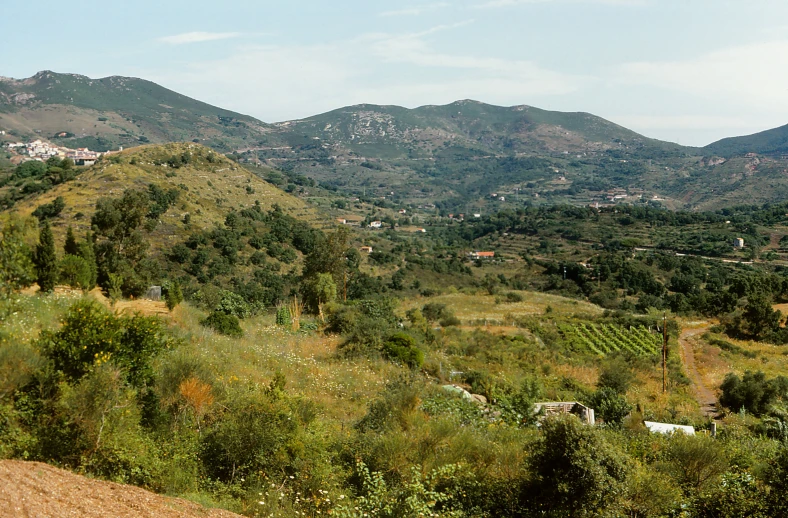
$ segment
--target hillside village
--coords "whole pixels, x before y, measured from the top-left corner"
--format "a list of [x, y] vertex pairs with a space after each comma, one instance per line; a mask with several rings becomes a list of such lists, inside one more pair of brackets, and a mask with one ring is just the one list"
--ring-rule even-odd
[[67, 158], [72, 160], [75, 165], [84, 166], [88, 166], [93, 165], [102, 153], [90, 151], [88, 148], [81, 148], [73, 149], [54, 145], [48, 142], [37, 139], [26, 143], [22, 142], [10, 142], [5, 144], [5, 148], [12, 153], [11, 162], [15, 164], [21, 163], [26, 161], [35, 160], [44, 162], [53, 157], [64, 159]]

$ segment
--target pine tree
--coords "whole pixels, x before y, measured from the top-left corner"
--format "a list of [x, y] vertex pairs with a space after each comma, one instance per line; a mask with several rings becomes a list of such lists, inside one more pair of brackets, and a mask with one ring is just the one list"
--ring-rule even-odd
[[96, 261], [93, 238], [92, 234], [88, 230], [84, 242], [79, 244], [77, 255], [83, 258], [87, 263], [90, 269], [91, 274], [89, 280], [87, 289], [88, 291], [92, 289], [96, 286], [98, 273], [98, 269]]
[[74, 235], [73, 230], [70, 225], [67, 230], [64, 247], [64, 251], [66, 255], [80, 256], [79, 246]]
[[169, 287], [166, 293], [165, 300], [167, 308], [171, 311], [179, 304], [182, 302], [183, 298], [182, 291], [180, 285], [177, 281], [173, 281]]
[[58, 279], [59, 269], [55, 251], [55, 247], [54, 238], [49, 223], [45, 222], [39, 234], [39, 242], [36, 247], [34, 256], [34, 260], [36, 268], [37, 281], [42, 292], [52, 292]]

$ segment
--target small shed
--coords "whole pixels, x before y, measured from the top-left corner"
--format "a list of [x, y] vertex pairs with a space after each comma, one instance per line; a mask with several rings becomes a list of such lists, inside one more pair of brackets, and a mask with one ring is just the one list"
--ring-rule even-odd
[[734, 248], [744, 248], [744, 239], [742, 238], [735, 238], [733, 244]]
[[534, 412], [541, 413], [545, 416], [564, 414], [573, 414], [579, 417], [585, 423], [591, 425], [595, 425], [595, 416], [594, 409], [588, 407], [578, 402], [542, 402], [534, 404]]
[[160, 301], [162, 296], [162, 290], [161, 286], [151, 286], [145, 294], [143, 298], [146, 299], [156, 301]]

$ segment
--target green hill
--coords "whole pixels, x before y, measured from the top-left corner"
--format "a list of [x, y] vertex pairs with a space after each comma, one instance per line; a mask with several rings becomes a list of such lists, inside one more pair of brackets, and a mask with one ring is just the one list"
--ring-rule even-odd
[[[254, 118], [212, 106], [177, 93], [143, 79], [114, 76], [100, 79], [94, 79], [74, 74], [60, 74], [44, 70], [27, 79], [17, 80], [3, 78], [0, 82], [0, 127], [14, 132], [19, 138], [28, 137], [47, 138], [58, 144], [70, 147], [87, 147], [102, 151], [124, 146], [128, 147], [148, 142], [155, 143], [196, 140], [221, 150], [230, 151], [242, 146], [247, 139], [269, 131], [269, 127]], [[68, 133], [68, 138], [56, 138], [59, 133]]]
[[[12, 210], [26, 217], [38, 207], [61, 197], [65, 205], [60, 215], [52, 220], [53, 228], [57, 241], [62, 242], [67, 227], [71, 225], [80, 236], [87, 230], [98, 199], [105, 196], [119, 196], [128, 188], [146, 189], [152, 184], [164, 190], [175, 189], [178, 193], [177, 202], [159, 217], [160, 223], [149, 237], [154, 250], [167, 247], [196, 229], [209, 229], [223, 224], [226, 215], [230, 210], [253, 206], [257, 201], [266, 211], [276, 204], [293, 216], [319, 226], [322, 221], [315, 210], [302, 200], [282, 191], [225, 157], [203, 146], [191, 143], [144, 146], [109, 155], [79, 174], [74, 180], [63, 183], [42, 194], [22, 200]], [[189, 156], [189, 162], [173, 167], [167, 163], [174, 156]], [[188, 214], [189, 223], [184, 223], [184, 217]]]
[[[591, 114], [548, 111], [529, 106], [500, 107], [469, 100], [412, 109], [364, 104], [342, 108], [301, 120], [267, 124], [253, 118], [202, 103], [142, 79], [115, 77], [100, 79], [45, 71], [23, 80], [0, 78], [0, 128], [8, 131], [7, 139], [44, 138], [61, 145], [104, 150], [143, 144], [194, 141], [225, 153], [242, 162], [272, 167], [301, 182], [313, 180], [341, 196], [358, 198], [394, 209], [436, 206], [445, 212], [489, 212], [526, 205], [569, 203], [577, 205], [620, 203], [658, 204], [667, 208], [716, 209], [743, 203], [766, 203], [788, 196], [787, 163], [782, 157], [788, 138], [788, 126], [750, 136], [726, 139], [701, 149], [651, 139]], [[9, 166], [5, 154], [0, 157], [0, 167]]]
[[788, 154], [788, 125], [787, 125], [745, 136], [726, 138], [708, 145], [702, 149], [708, 153], [727, 157], [738, 156], [750, 153], [755, 153], [769, 155], [784, 155]]

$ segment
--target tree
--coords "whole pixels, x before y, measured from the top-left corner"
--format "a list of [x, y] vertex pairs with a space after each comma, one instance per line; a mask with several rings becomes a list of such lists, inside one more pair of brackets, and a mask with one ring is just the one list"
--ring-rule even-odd
[[168, 288], [165, 295], [165, 301], [168, 309], [171, 311], [179, 304], [183, 301], [183, 297], [180, 285], [177, 281], [173, 281]]
[[330, 273], [319, 273], [305, 284], [307, 299], [307, 303], [320, 314], [321, 318], [323, 314], [322, 310], [323, 304], [332, 302], [336, 299], [337, 293], [337, 286], [333, 278]]
[[59, 272], [55, 250], [54, 238], [48, 222], [45, 222], [40, 231], [39, 237], [39, 241], [34, 254], [34, 260], [36, 268], [36, 277], [42, 293], [52, 292], [58, 280]]
[[35, 278], [35, 273], [30, 251], [23, 239], [24, 231], [24, 225], [20, 220], [12, 219], [7, 221], [0, 231], [0, 300], [4, 300], [10, 297], [13, 292], [31, 284]]
[[85, 240], [79, 244], [78, 251], [78, 256], [84, 259], [90, 270], [90, 276], [86, 290], [90, 290], [95, 287], [97, 282], [98, 270], [96, 260], [92, 233], [88, 232], [86, 234]]
[[347, 258], [349, 250], [349, 232], [346, 228], [341, 228], [330, 234], [325, 237], [317, 239], [314, 248], [311, 253], [306, 256], [304, 267], [304, 277], [309, 278], [313, 277], [320, 273], [327, 273], [331, 274], [336, 285], [343, 285], [347, 271]]
[[60, 282], [68, 285], [72, 287], [84, 290], [88, 290], [92, 287], [91, 282], [92, 273], [90, 267], [85, 259], [76, 255], [66, 254], [60, 262]]
[[618, 496], [622, 494], [629, 467], [625, 457], [604, 440], [600, 432], [584, 425], [573, 415], [545, 419], [542, 426], [543, 436], [534, 449], [529, 461], [535, 477], [529, 492], [533, 507], [537, 514], [547, 516], [598, 516], [603, 509], [614, 506]]
[[79, 256], [80, 254], [79, 247], [75, 237], [71, 226], [68, 226], [66, 234], [64, 248], [64, 253], [67, 255]]
[[140, 295], [148, 288], [150, 271], [144, 266], [148, 244], [139, 229], [149, 211], [150, 199], [145, 191], [128, 189], [120, 198], [102, 198], [97, 201], [95, 213], [91, 221], [93, 228], [98, 239], [95, 245], [96, 262], [98, 270], [98, 283], [105, 288], [109, 288], [110, 273], [121, 275], [121, 285], [124, 295]]

